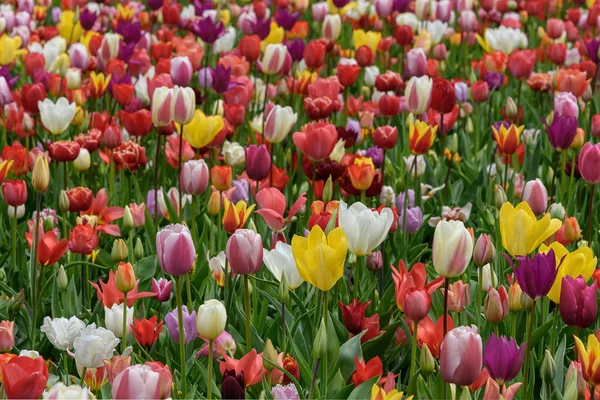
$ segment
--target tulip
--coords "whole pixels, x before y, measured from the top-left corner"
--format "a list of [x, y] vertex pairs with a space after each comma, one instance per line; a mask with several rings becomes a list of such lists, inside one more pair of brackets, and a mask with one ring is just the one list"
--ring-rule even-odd
[[544, 185], [541, 180], [538, 178], [532, 181], [528, 181], [525, 185], [522, 195], [522, 200], [528, 203], [532, 210], [535, 215], [543, 215], [547, 207], [548, 197], [547, 191]]
[[[124, 337], [123, 321], [124, 305], [122, 304], [118, 305], [114, 303], [111, 308], [104, 306], [105, 316], [105, 324], [107, 329], [114, 333], [116, 337]], [[127, 321], [126, 324], [127, 329], [125, 335], [129, 334], [131, 331], [131, 326], [130, 326], [133, 322], [133, 308], [127, 307], [126, 314]]]
[[373, 141], [376, 146], [382, 149], [389, 150], [395, 147], [397, 142], [398, 134], [398, 128], [387, 125], [385, 126], [379, 127], [374, 131], [373, 136]]
[[365, 191], [369, 189], [373, 182], [375, 175], [375, 169], [373, 162], [371, 158], [363, 157], [356, 157], [352, 165], [348, 167], [347, 171], [351, 181], [352, 186], [357, 190], [361, 191]]
[[260, 234], [248, 229], [237, 229], [228, 240], [226, 248], [227, 260], [232, 271], [237, 274], [244, 275], [257, 273], [262, 265], [263, 259], [263, 255], [262, 238]]
[[250, 145], [245, 149], [246, 171], [249, 178], [255, 181], [260, 181], [268, 177], [271, 167], [271, 157], [265, 144], [258, 146], [254, 145]]
[[215, 115], [207, 117], [201, 110], [195, 110], [192, 120], [188, 122], [186, 128], [183, 132], [183, 139], [190, 144], [193, 148], [198, 149], [205, 147], [211, 143], [224, 128], [225, 124], [223, 119], [220, 115]]
[[557, 219], [552, 219], [548, 213], [542, 219], [538, 220], [527, 202], [522, 202], [514, 207], [508, 201], [502, 205], [500, 212], [500, 230], [502, 237], [503, 246], [507, 252], [513, 256], [524, 256], [529, 254], [535, 250], [541, 243], [557, 232], [561, 225], [561, 221]]
[[230, 188], [232, 184], [232, 170], [230, 166], [222, 166], [216, 165], [211, 168], [211, 173], [210, 177], [212, 185], [219, 191], [224, 191]]
[[173, 282], [160, 277], [157, 281], [154, 277], [152, 280], [152, 290], [155, 294], [154, 298], [160, 302], [165, 302], [169, 300], [171, 295]]
[[246, 384], [244, 378], [244, 373], [236, 373], [235, 369], [231, 369], [223, 371], [222, 375], [221, 396], [222, 399], [246, 399], [245, 392]]
[[51, 230], [46, 232], [39, 238], [37, 260], [42, 266], [47, 266], [55, 264], [66, 252], [68, 247], [68, 242], [66, 239], [58, 240], [56, 234], [53, 230]]
[[15, 340], [14, 337], [14, 321], [2, 321], [0, 324], [0, 351], [5, 352], [9, 352], [13, 348]]
[[192, 268], [195, 262], [196, 254], [190, 231], [187, 227], [179, 224], [171, 224], [159, 231], [156, 236], [156, 248], [160, 266], [164, 272], [173, 276], [181, 276], [187, 274]]
[[272, 250], [264, 249], [263, 252], [263, 260], [268, 270], [272, 273], [276, 280], [281, 282], [282, 278], [284, 278], [287, 285], [290, 290], [294, 290], [304, 282], [303, 278], [300, 275], [292, 251], [292, 246], [284, 242], [278, 241]]
[[323, 122], [314, 122], [306, 125], [302, 131], [293, 133], [293, 141], [295, 146], [307, 157], [314, 161], [319, 161], [329, 157], [338, 139], [337, 131], [333, 125]]
[[488, 264], [494, 260], [496, 256], [496, 250], [490, 235], [486, 234], [479, 235], [479, 237], [475, 245], [473, 253], [473, 260], [475, 264], [479, 267], [483, 267], [484, 265]]
[[418, 77], [412, 76], [406, 86], [404, 94], [409, 111], [417, 116], [425, 113], [429, 107], [431, 100], [431, 96], [433, 83], [432, 79], [426, 76]]
[[365, 264], [366, 264], [366, 268], [370, 271], [375, 272], [380, 271], [383, 267], [383, 261], [381, 251], [376, 251], [372, 252], [367, 256]]
[[473, 324], [471, 327], [463, 326], [452, 329], [445, 337], [441, 345], [440, 352], [440, 372], [442, 377], [445, 382], [452, 383], [463, 386], [471, 385], [478, 377], [482, 367], [482, 341], [476, 327]]
[[[188, 344], [194, 341], [198, 334], [196, 322], [196, 311], [194, 311], [190, 314], [185, 304], [181, 309], [182, 310], [183, 330], [184, 343]], [[178, 313], [179, 309], [176, 309], [165, 316], [165, 323], [170, 336], [174, 343], [180, 344], [179, 319]]]
[[212, 341], [218, 338], [224, 330], [227, 318], [227, 314], [224, 305], [218, 300], [212, 299], [207, 301], [202, 305], [200, 306], [197, 315], [197, 325], [198, 333], [201, 337]]
[[[466, 306], [470, 305], [470, 295], [469, 284], [465, 284], [460, 280], [449, 285], [448, 296], [448, 311], [453, 312], [460, 312], [464, 310]], [[445, 297], [446, 290], [443, 287], [441, 290]]]
[[496, 142], [498, 148], [498, 152], [504, 156], [510, 156], [517, 151], [520, 143], [520, 137], [523, 130], [524, 126], [517, 127], [516, 125], [512, 124], [508, 129], [505, 125], [501, 125], [499, 130], [494, 125], [492, 128], [494, 138]]
[[117, 268], [116, 277], [116, 286], [119, 291], [123, 293], [126, 293], [134, 289], [136, 283], [135, 274], [132, 267], [130, 263], [120, 262]]
[[201, 194], [205, 191], [208, 185], [209, 175], [208, 167], [204, 160], [188, 160], [183, 164], [180, 177], [180, 186], [183, 193], [196, 195]]
[[336, 14], [327, 14], [324, 18], [322, 28], [322, 36], [326, 39], [331, 42], [336, 42], [338, 39], [341, 33], [342, 22], [340, 16]]
[[222, 221], [224, 229], [229, 233], [232, 234], [238, 229], [243, 228], [248, 218], [256, 205], [248, 207], [245, 201], [241, 200], [234, 205], [226, 198], [224, 198], [223, 203], [224, 207]]
[[579, 154], [577, 166], [581, 175], [586, 182], [594, 185], [600, 183], [600, 144], [593, 144], [589, 142], [584, 145]]
[[42, 357], [32, 358], [25, 356], [19, 356], [12, 359], [2, 366], [3, 388], [8, 399], [36, 399], [41, 397], [46, 387], [48, 380], [48, 369]]
[[596, 319], [598, 305], [596, 299], [597, 286], [595, 282], [588, 287], [584, 278], [580, 276], [576, 278], [569, 276], [565, 276], [562, 280], [562, 287], [560, 297], [560, 306], [559, 308], [561, 317], [566, 324], [578, 328], [586, 328], [592, 325]]
[[431, 304], [431, 298], [428, 292], [425, 288], [416, 288], [415, 287], [408, 289], [404, 294], [403, 307], [406, 316], [416, 323], [424, 318], [428, 314]]
[[46, 156], [40, 155], [36, 159], [32, 173], [32, 177], [31, 179], [32, 185], [35, 190], [40, 193], [45, 193], [48, 189], [50, 177], [49, 174], [48, 160]]
[[513, 270], [516, 278], [522, 290], [531, 300], [535, 301], [545, 296], [550, 290], [554, 282], [557, 275], [556, 261], [553, 249], [546, 254], [538, 253], [531, 258], [524, 256], [517, 256], [518, 263], [517, 267], [513, 266]]
[[131, 325], [131, 329], [136, 340], [140, 345], [147, 348], [153, 345], [157, 341], [160, 334], [162, 330], [163, 321], [158, 322], [157, 326], [157, 316], [155, 315], [149, 319], [145, 319], [139, 320], [133, 318], [133, 324]]
[[271, 143], [278, 143], [282, 141], [286, 138], [290, 131], [297, 121], [298, 114], [293, 112], [293, 110], [290, 106], [282, 107], [276, 104], [266, 117], [264, 132], [265, 139]]
[[168, 386], [170, 389], [171, 383], [169, 382], [170, 372], [167, 376], [156, 371], [155, 368], [148, 363], [144, 365], [134, 365], [127, 368], [117, 375], [112, 384], [112, 397], [115, 399], [157, 399], [162, 398], [164, 391], [163, 387]]
[[318, 225], [314, 225], [307, 238], [295, 235], [292, 241], [292, 251], [301, 277], [314, 286], [324, 291], [329, 291], [343, 275], [344, 264], [348, 248], [346, 236], [342, 228], [335, 228], [327, 236]]
[[578, 354], [578, 359], [581, 366], [583, 376], [585, 381], [595, 386], [600, 384], [600, 362], [597, 361], [600, 359], [600, 343], [598, 339], [594, 334], [589, 334], [586, 348], [580, 338], [574, 335], [575, 344]]
[[357, 256], [365, 256], [370, 253], [385, 240], [393, 221], [393, 214], [390, 208], [384, 208], [381, 212], [373, 211], [360, 202], [355, 202], [349, 208], [344, 201], [340, 201], [339, 216], [339, 225], [343, 230], [346, 237], [349, 250]]
[[469, 232], [464, 226], [463, 222], [451, 220], [450, 221], [442, 220], [437, 225], [434, 234], [432, 250], [434, 268], [439, 275], [447, 278], [459, 276], [464, 272], [468, 265], [473, 251], [473, 241]]
[[58, 135], [64, 132], [69, 127], [75, 116], [76, 107], [74, 103], [69, 103], [65, 97], [61, 97], [55, 103], [51, 100], [46, 98], [44, 101], [38, 101], [38, 107], [42, 123], [49, 132], [54, 135]]
[[578, 98], [582, 96], [585, 92], [589, 84], [586, 73], [581, 71], [578, 69], [573, 69], [570, 68], [566, 69], [560, 69], [556, 76], [556, 87], [558, 92], [569, 92]]
[[27, 199], [27, 186], [24, 180], [7, 180], [2, 187], [2, 192], [5, 201], [9, 206], [16, 207], [23, 205]]
[[582, 372], [581, 364], [577, 361], [572, 361], [570, 365], [566, 374], [565, 379], [564, 387], [568, 387], [571, 381], [575, 379], [575, 385], [577, 388], [577, 393], [578, 397], [584, 397], [587, 387], [586, 381], [584, 379]]
[[170, 59], [170, 73], [172, 80], [175, 85], [182, 86], [184, 87], [189, 85], [192, 76], [193, 70], [192, 64], [187, 56], [180, 56]]
[[417, 122], [409, 121], [409, 146], [412, 153], [416, 155], [420, 155], [426, 153], [430, 149], [434, 142], [438, 128], [437, 125], [432, 126], [425, 122], [421, 121], [415, 121]]
[[545, 119], [541, 119], [545, 126], [549, 140], [553, 148], [559, 151], [569, 148], [574, 141], [577, 131], [577, 119], [574, 117], [565, 117], [560, 114], [555, 113], [552, 120], [552, 123], [549, 127]]
[[483, 357], [483, 362], [491, 377], [500, 385], [507, 383], [517, 376], [523, 363], [524, 353], [526, 346], [522, 345], [518, 347], [513, 337], [509, 339], [503, 336], [497, 337], [492, 333], [487, 343]]
[[195, 94], [192, 88], [175, 86], [171, 100], [171, 113], [172, 119], [176, 124], [185, 125], [190, 123], [195, 116], [196, 100]]
[[280, 71], [283, 66], [286, 57], [287, 49], [285, 45], [279, 44], [269, 44], [265, 49], [261, 64], [263, 73], [270, 75], [276, 74]]
[[92, 323], [83, 329], [80, 335], [74, 339], [72, 348], [74, 352], [73, 354], [69, 348], [67, 352], [74, 358], [78, 364], [85, 368], [98, 368], [104, 365], [103, 360], [112, 358], [112, 355], [119, 341], [110, 330], [100, 327], [96, 328], [96, 325]]
[[484, 307], [484, 314], [487, 321], [493, 324], [498, 324], [504, 320], [508, 313], [508, 295], [504, 286], [500, 286], [499, 291], [491, 287], [488, 290], [488, 294], [485, 300]]
[[74, 385], [66, 386], [61, 382], [57, 382], [50, 388], [46, 390], [46, 393], [44, 393], [44, 399], [54, 400], [63, 399], [93, 399], [94, 397], [91, 391], [88, 387], [83, 388], [78, 385]]
[[152, 122], [159, 127], [164, 127], [170, 124], [173, 120], [172, 107], [173, 90], [164, 86], [155, 89], [152, 98]]
[[74, 341], [85, 328], [85, 323], [74, 316], [68, 319], [64, 318], [56, 318], [52, 319], [49, 317], [45, 317], [43, 325], [40, 329], [46, 336], [52, 345], [56, 348], [63, 351], [73, 346]]

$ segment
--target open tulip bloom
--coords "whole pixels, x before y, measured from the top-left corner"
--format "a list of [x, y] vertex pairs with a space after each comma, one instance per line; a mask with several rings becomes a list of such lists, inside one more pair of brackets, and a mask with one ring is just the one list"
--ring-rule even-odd
[[268, 392], [275, 399], [434, 399], [597, 398], [600, 391], [598, 289], [600, 149], [598, 1], [387, 0], [119, 1], [89, 2], [3, 1], [0, 17], [0, 230], [0, 381], [6, 398], [225, 399], [261, 398]]

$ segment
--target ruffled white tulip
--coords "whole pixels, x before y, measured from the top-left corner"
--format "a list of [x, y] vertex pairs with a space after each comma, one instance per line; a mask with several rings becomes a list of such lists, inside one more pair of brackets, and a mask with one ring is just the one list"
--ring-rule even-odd
[[76, 362], [83, 367], [88, 368], [98, 368], [104, 366], [103, 360], [112, 358], [115, 349], [120, 342], [110, 330], [97, 326], [93, 323], [87, 326], [73, 342], [73, 348], [74, 352], [67, 350], [70, 355], [75, 358]]
[[293, 290], [302, 284], [304, 281], [300, 275], [294, 258], [292, 253], [292, 249], [290, 245], [279, 240], [273, 250], [264, 249], [263, 254], [263, 260], [266, 266], [273, 275], [280, 282], [284, 274], [289, 290]]
[[522, 31], [504, 26], [500, 26], [499, 28], [493, 29], [487, 29], [485, 32], [485, 38], [490, 47], [494, 50], [499, 50], [508, 55], [518, 48], [526, 48], [528, 45], [528, 40], [526, 35]]
[[45, 317], [44, 322], [40, 329], [47, 337], [50, 342], [59, 350], [65, 350], [73, 345], [74, 340], [78, 337], [85, 328], [85, 323], [76, 317], [74, 316], [68, 319], [64, 318], [56, 318], [52, 319], [49, 317]]
[[55, 103], [48, 98], [38, 102], [39, 111], [42, 123], [47, 130], [54, 135], [58, 135], [64, 132], [70, 125], [74, 118], [76, 110], [76, 106], [74, 102], [70, 103], [65, 97], [60, 97]]
[[355, 202], [349, 208], [344, 201], [340, 201], [339, 210], [339, 225], [345, 233], [348, 241], [348, 249], [357, 256], [365, 256], [371, 252], [384, 241], [393, 222], [394, 215], [390, 208], [385, 208], [380, 212], [372, 210], [360, 202]]
[[71, 400], [96, 399], [91, 392], [87, 387], [83, 389], [80, 385], [75, 385], [65, 386], [62, 382], [58, 382], [53, 386], [49, 389], [43, 393], [43, 399], [56, 400]]

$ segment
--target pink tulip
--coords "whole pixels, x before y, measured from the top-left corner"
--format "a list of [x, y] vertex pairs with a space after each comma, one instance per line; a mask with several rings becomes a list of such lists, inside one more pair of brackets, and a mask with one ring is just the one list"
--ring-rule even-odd
[[204, 160], [188, 160], [182, 166], [180, 178], [180, 186], [183, 192], [187, 194], [197, 195], [202, 193], [207, 189], [209, 178], [209, 170], [207, 165]]
[[229, 239], [226, 246], [226, 255], [230, 265], [231, 270], [235, 273], [240, 275], [244, 275], [256, 273], [262, 265], [263, 259], [263, 248], [261, 235], [249, 229], [237, 229]]
[[81, 43], [75, 43], [70, 46], [68, 53], [72, 67], [78, 68], [84, 70], [86, 69], [89, 63], [89, 56], [86, 47]]
[[304, 206], [306, 202], [305, 193], [302, 193], [296, 202], [292, 206], [288, 214], [287, 220], [283, 218], [286, 208], [286, 198], [277, 188], [264, 188], [257, 193], [256, 200], [260, 208], [257, 212], [257, 214], [261, 215], [271, 230], [277, 232], [281, 232], [291, 220], [294, 215]]
[[157, 233], [156, 238], [156, 248], [160, 266], [165, 273], [175, 276], [181, 276], [187, 274], [191, 269], [195, 261], [196, 253], [189, 229], [183, 225], [179, 224], [170, 224]]
[[577, 119], [579, 115], [579, 109], [576, 97], [572, 94], [568, 92], [564, 92], [557, 94], [554, 100], [554, 111], [563, 117], [568, 118], [573, 118]]
[[516, 393], [523, 383], [519, 382], [516, 383], [507, 388], [504, 384], [501, 391], [497, 382], [490, 378], [488, 378], [483, 396], [483, 400], [495, 400], [499, 399], [501, 395], [504, 400], [513, 400]]
[[115, 399], [156, 399], [165, 398], [165, 389], [168, 385], [169, 389], [167, 396], [169, 398], [172, 379], [170, 372], [166, 374], [163, 369], [169, 367], [158, 368], [158, 363], [148, 363], [144, 365], [134, 365], [127, 368], [120, 373], [115, 379], [112, 385], [112, 397]]
[[441, 345], [440, 354], [440, 369], [443, 380], [447, 382], [462, 386], [467, 386], [472, 384], [478, 377], [482, 368], [482, 340], [477, 330], [477, 326], [472, 325], [471, 327], [463, 326], [455, 328], [448, 332]]
[[545, 211], [547, 207], [548, 198], [548, 194], [546, 189], [544, 185], [541, 180], [538, 178], [534, 180], [528, 181], [525, 185], [522, 194], [522, 200], [527, 202], [530, 206], [535, 215], [542, 215]]
[[586, 182], [593, 184], [600, 183], [600, 144], [593, 144], [589, 142], [582, 147], [578, 160], [578, 165], [581, 175]]
[[452, 2], [448, 0], [442, 0], [438, 2], [436, 9], [436, 17], [443, 22], [449, 22], [450, 20], [451, 15], [452, 11]]
[[417, 76], [418, 77], [422, 76], [426, 74], [427, 66], [427, 58], [423, 49], [419, 48], [415, 48], [406, 53], [406, 59], [405, 64], [404, 75], [407, 77]]
[[9, 352], [13, 348], [14, 344], [14, 321], [2, 321], [0, 324], [0, 351], [5, 352]]
[[192, 64], [187, 56], [179, 56], [171, 59], [170, 64], [170, 72], [172, 80], [175, 85], [184, 86], [188, 86], [191, 80], [192, 75], [193, 71]]

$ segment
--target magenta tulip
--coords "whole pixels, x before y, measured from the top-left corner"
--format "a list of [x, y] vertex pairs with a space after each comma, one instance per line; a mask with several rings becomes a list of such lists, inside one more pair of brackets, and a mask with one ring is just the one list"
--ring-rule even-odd
[[196, 253], [190, 231], [186, 226], [179, 224], [172, 224], [167, 226], [157, 233], [156, 238], [156, 247], [158, 260], [161, 267], [164, 272], [173, 276], [181, 276], [187, 274], [193, 266], [196, 257]]
[[561, 317], [566, 324], [578, 328], [586, 328], [592, 325], [596, 319], [598, 304], [596, 300], [597, 287], [595, 281], [591, 286], [587, 286], [585, 279], [581, 276], [574, 278], [570, 276], [565, 276], [562, 280], [562, 284], [559, 309]]

